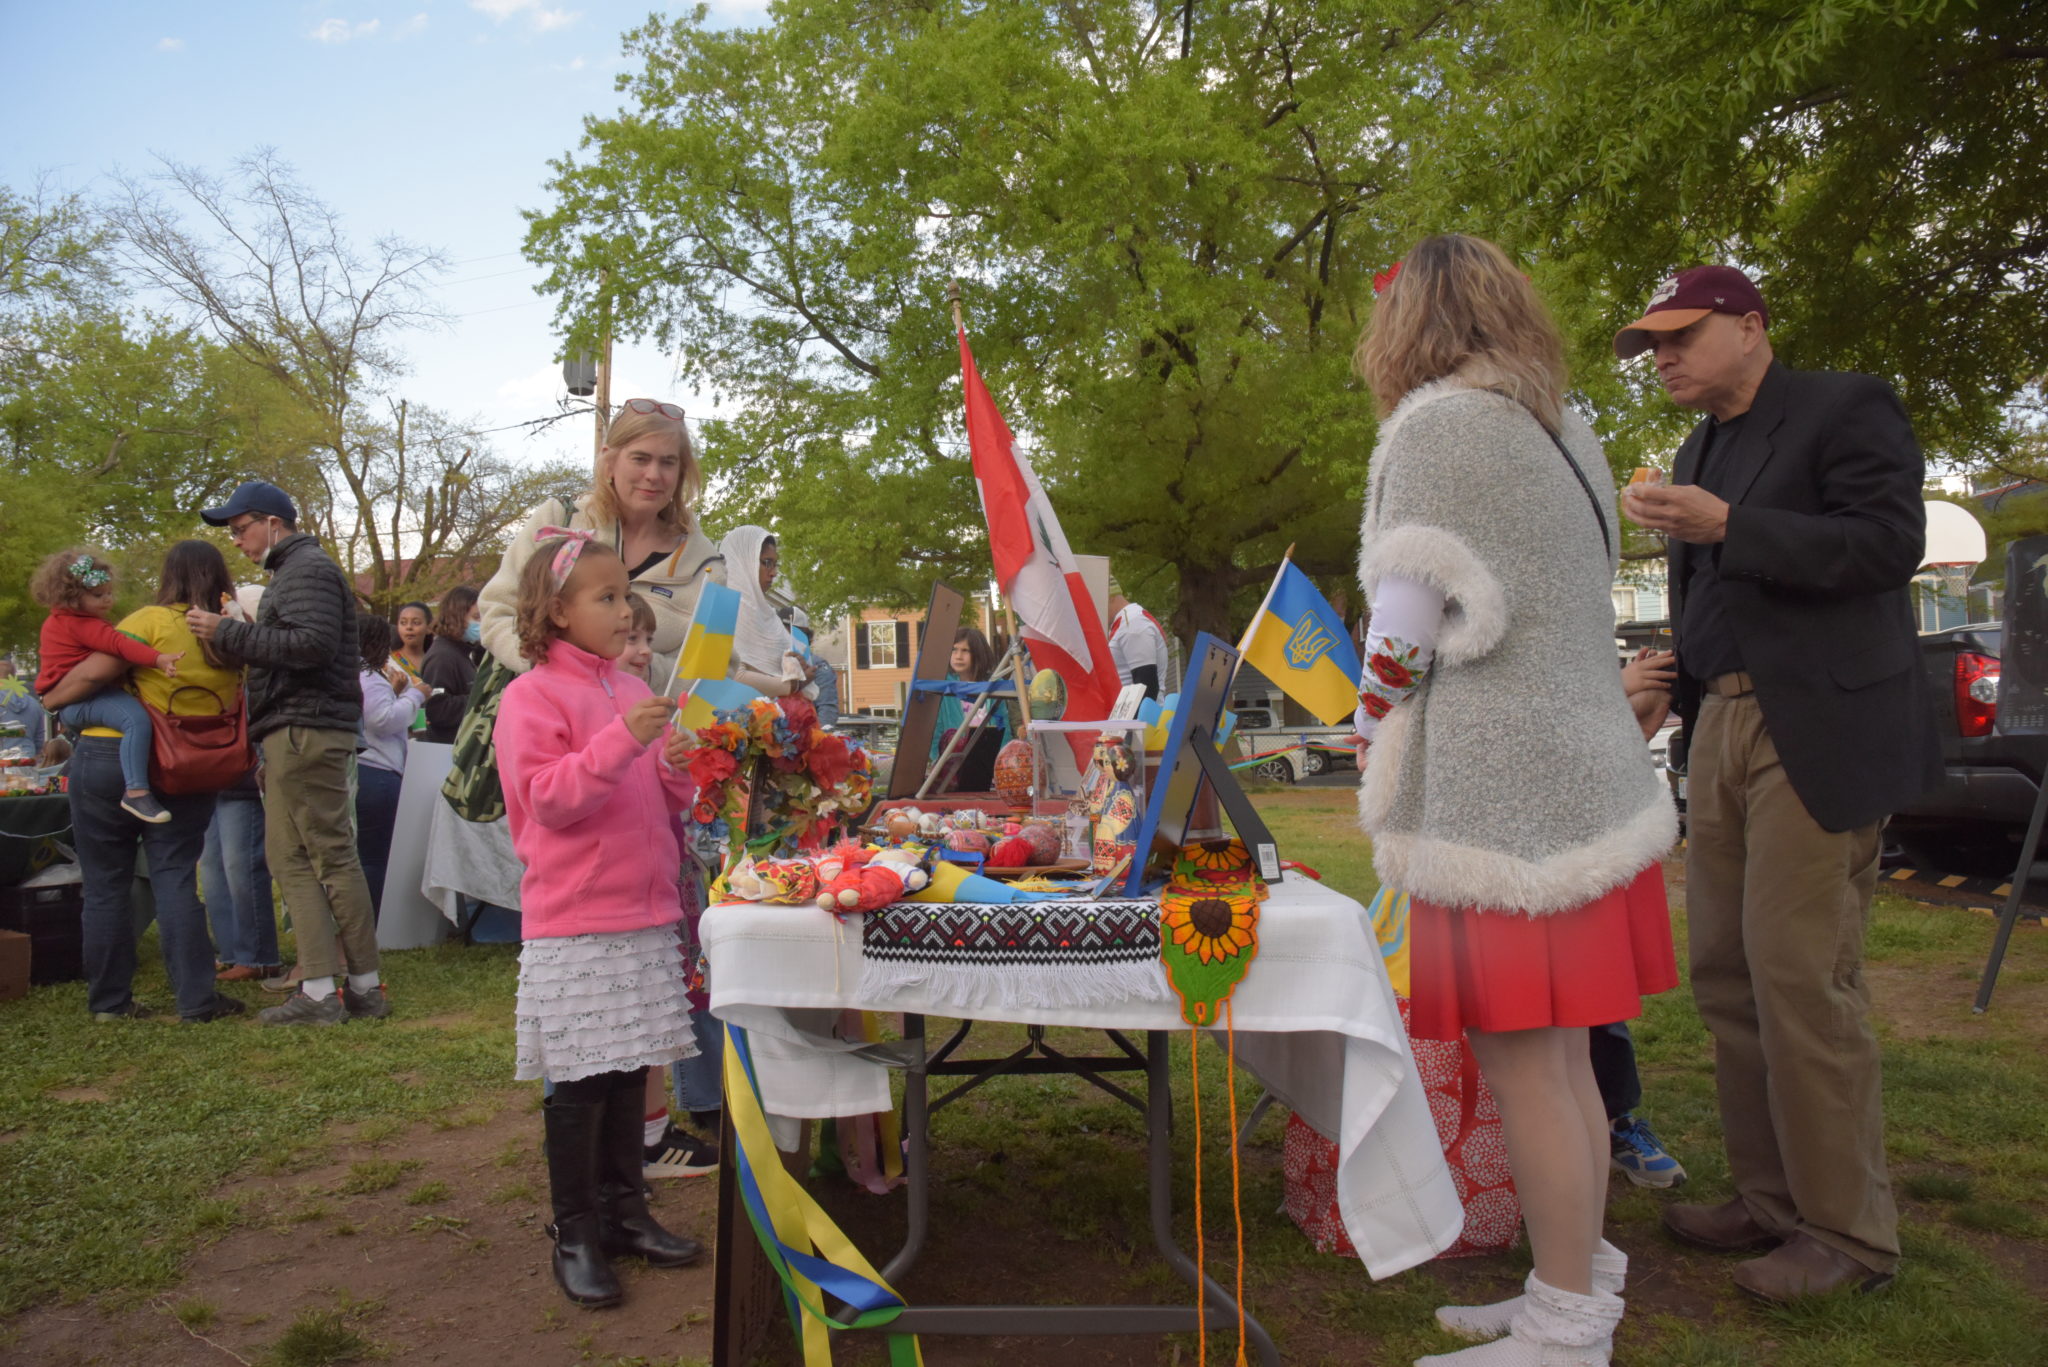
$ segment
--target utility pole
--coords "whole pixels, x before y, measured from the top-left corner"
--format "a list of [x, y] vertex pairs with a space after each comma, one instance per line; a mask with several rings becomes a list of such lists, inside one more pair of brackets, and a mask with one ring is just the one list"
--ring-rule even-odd
[[593, 398], [595, 418], [594, 459], [601, 458], [606, 441], [611, 409], [612, 348], [611, 301], [609, 291], [609, 267], [602, 267], [600, 273], [601, 341], [598, 363], [596, 392]]

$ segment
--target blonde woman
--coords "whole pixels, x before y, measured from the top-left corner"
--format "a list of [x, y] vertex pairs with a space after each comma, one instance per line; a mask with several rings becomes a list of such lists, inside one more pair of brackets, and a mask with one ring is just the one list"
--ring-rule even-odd
[[656, 620], [650, 676], [658, 686], [668, 678], [704, 582], [726, 582], [718, 547], [700, 530], [693, 505], [701, 490], [701, 474], [680, 407], [645, 397], [626, 400], [611, 423], [590, 490], [576, 500], [572, 511], [554, 499], [541, 504], [514, 534], [499, 567], [480, 595], [482, 645], [497, 662], [519, 674], [530, 666], [519, 653], [516, 610], [520, 572], [533, 553], [538, 531], [550, 526], [593, 531], [622, 558], [635, 590], [653, 609]]
[[1458, 1335], [1495, 1341], [1419, 1362], [1434, 1367], [1597, 1367], [1609, 1363], [1627, 1257], [1601, 1237], [1610, 1156], [1607, 1120], [1590, 1065], [1586, 1028], [1638, 1016], [1641, 998], [1677, 982], [1659, 859], [1675, 839], [1675, 811], [1651, 765], [1613, 657], [1610, 587], [1616, 564], [1613, 483], [1593, 433], [1565, 408], [1562, 342], [1534, 288], [1495, 245], [1451, 234], [1418, 244], [1379, 301], [1355, 359], [1383, 414], [1362, 521], [1360, 583], [1373, 607], [1358, 719], [1364, 760], [1359, 809], [1382, 881], [1412, 893], [1413, 1029], [1417, 1038], [1469, 1039], [1498, 1103], [1535, 1261], [1522, 1298], [1497, 1306], [1443, 1308], [1438, 1320]]

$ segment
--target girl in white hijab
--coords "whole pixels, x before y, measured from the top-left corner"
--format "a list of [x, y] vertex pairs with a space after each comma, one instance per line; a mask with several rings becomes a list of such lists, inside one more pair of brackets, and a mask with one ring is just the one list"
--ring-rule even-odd
[[732, 530], [720, 543], [730, 585], [740, 592], [742, 600], [734, 638], [733, 679], [769, 696], [809, 693], [810, 670], [806, 667], [768, 589], [779, 568], [779, 551], [775, 537], [761, 526], [745, 525]]

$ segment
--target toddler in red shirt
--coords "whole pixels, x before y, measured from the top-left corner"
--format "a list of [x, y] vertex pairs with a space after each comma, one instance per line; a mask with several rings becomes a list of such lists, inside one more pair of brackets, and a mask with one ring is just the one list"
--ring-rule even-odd
[[[34, 685], [39, 697], [57, 686], [74, 668], [95, 652], [110, 654], [138, 666], [153, 667], [174, 678], [179, 655], [163, 654], [114, 628], [109, 621], [114, 606], [113, 567], [86, 549], [72, 548], [45, 559], [31, 580], [31, 594], [52, 612], [40, 629], [40, 671]], [[111, 685], [95, 694], [55, 710], [61, 722], [74, 728], [99, 727], [121, 732], [120, 758], [125, 790], [121, 806], [139, 820], [158, 825], [172, 818], [149, 788], [149, 764], [154, 730], [143, 703], [120, 687]]]

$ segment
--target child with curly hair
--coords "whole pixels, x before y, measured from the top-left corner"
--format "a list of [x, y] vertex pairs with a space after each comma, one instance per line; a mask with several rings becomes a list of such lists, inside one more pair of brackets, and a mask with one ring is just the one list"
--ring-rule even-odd
[[[38, 695], [46, 694], [88, 657], [97, 652], [113, 655], [133, 665], [153, 667], [174, 678], [183, 652], [168, 655], [116, 630], [110, 622], [115, 600], [112, 566], [89, 550], [73, 547], [46, 558], [30, 580], [31, 595], [51, 612], [40, 631], [40, 668], [34, 688]], [[121, 732], [119, 755], [124, 785], [121, 808], [144, 823], [161, 824], [171, 820], [171, 814], [156, 798], [149, 786], [149, 766], [153, 739], [151, 719], [141, 701], [118, 686], [110, 687], [55, 711], [62, 722], [75, 728], [100, 727]]]
[[516, 1077], [553, 1083], [543, 1114], [551, 1198], [554, 1278], [570, 1302], [590, 1308], [616, 1305], [623, 1294], [610, 1259], [634, 1255], [657, 1267], [681, 1267], [702, 1257], [702, 1244], [664, 1229], [650, 1213], [643, 1185], [645, 1073], [695, 1053], [675, 926], [684, 916], [677, 883], [682, 858], [671, 814], [690, 809], [695, 783], [675, 762], [682, 742], [668, 731], [674, 703], [619, 667], [633, 624], [626, 568], [613, 548], [582, 533], [547, 526], [519, 581], [517, 624], [520, 653], [534, 665], [504, 691], [496, 728], [511, 840], [525, 871], [521, 883], [522, 948], [516, 1010]]

